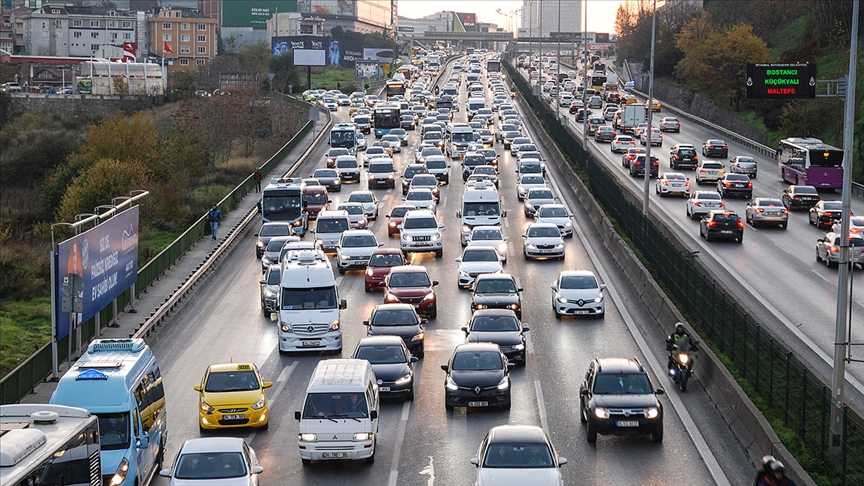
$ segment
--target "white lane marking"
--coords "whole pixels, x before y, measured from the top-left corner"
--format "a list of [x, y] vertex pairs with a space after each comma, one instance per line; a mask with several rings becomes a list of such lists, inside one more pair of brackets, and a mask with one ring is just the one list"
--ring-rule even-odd
[[545, 406], [545, 402], [542, 391], [541, 383], [539, 380], [535, 380], [534, 383], [535, 391], [537, 399], [542, 429], [548, 434], [551, 432], [548, 427], [547, 416]]
[[[811, 272], [827, 283], [832, 283], [832, 281], [827, 278], [821, 274], [816, 271], [818, 270], [814, 269], [811, 269]], [[836, 283], [836, 278], [833, 282], [834, 283]]]
[[[286, 385], [290, 377], [296, 368], [298, 361], [294, 360], [291, 364], [283, 369], [277, 380], [277, 386], [272, 395], [273, 396], [268, 397], [269, 409], [272, 410], [273, 406], [277, 399], [277, 398]], [[258, 428], [254, 428], [246, 439], [247, 443], [252, 443], [257, 434]]]
[[344, 276], [340, 276], [336, 278], [336, 282], [337, 288], [341, 285], [344, 278]]
[[429, 477], [427, 482], [427, 486], [433, 486], [435, 481], [434, 466], [434, 457], [429, 455], [429, 464], [424, 468], [420, 472], [421, 475], [428, 475]]
[[[391, 466], [390, 474], [388, 484], [390, 486], [396, 486], [398, 478], [398, 469], [401, 452], [406, 433], [407, 423], [410, 413], [411, 401], [407, 400], [403, 402], [402, 411], [395, 444], [395, 451]], [[434, 473], [432, 477], [434, 478]]]

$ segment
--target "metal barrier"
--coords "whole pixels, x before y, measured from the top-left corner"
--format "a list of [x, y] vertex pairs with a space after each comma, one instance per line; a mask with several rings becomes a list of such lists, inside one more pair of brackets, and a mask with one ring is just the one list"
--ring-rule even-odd
[[561, 125], [557, 112], [552, 112], [547, 104], [531, 94], [531, 85], [508, 63], [510, 77], [548, 132], [578, 171], [586, 176], [592, 194], [640, 253], [655, 279], [665, 285], [671, 298], [715, 353], [724, 357], [727, 364], [737, 371], [738, 379], [748, 382], [752, 397], [758, 397], [762, 413], [770, 420], [782, 423], [796, 438], [796, 458], [816, 481], [823, 484], [864, 484], [864, 419], [848, 407], [841, 404], [844, 435], [836, 452], [829, 453], [831, 409], [837, 406], [825, 384], [794, 354], [778, 342], [752, 318], [744, 306], [702, 267], [698, 259], [692, 258], [688, 249], [662, 221], [643, 215], [638, 197], [624, 188], [606, 166], [583, 147], [580, 140], [566, 127]]

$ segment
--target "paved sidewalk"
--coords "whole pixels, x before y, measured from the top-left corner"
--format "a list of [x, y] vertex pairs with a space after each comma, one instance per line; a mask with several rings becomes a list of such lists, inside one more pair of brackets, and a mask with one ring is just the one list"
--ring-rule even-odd
[[[152, 285], [139, 295], [135, 302], [136, 313], [129, 313], [128, 309], [118, 313], [118, 327], [103, 327], [101, 338], [128, 338], [161, 306], [165, 303], [207, 257], [216, 246], [222, 244], [229, 233], [259, 201], [261, 194], [253, 191], [245, 196], [237, 208], [223, 215], [219, 228], [217, 241], [213, 241], [208, 232], [182, 256], [160, 277], [156, 279]], [[264, 174], [262, 187], [266, 186], [270, 179], [283, 175], [290, 169], [314, 142], [316, 135], [321, 134], [321, 126], [325, 126], [326, 121], [318, 121], [314, 129], [309, 131], [295, 148], [277, 167], [271, 174]], [[47, 403], [56, 386], [56, 382], [48, 381], [37, 385], [33, 393], [27, 395], [21, 399], [21, 403]], [[59, 365], [59, 373], [61, 377], [68, 369], [67, 362], [62, 361]], [[79, 354], [74, 353], [73, 362]], [[209, 208], [202, 208], [202, 213]]]

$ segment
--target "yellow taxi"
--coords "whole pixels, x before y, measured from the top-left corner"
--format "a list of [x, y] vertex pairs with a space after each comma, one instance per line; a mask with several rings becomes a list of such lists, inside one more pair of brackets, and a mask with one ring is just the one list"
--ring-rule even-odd
[[[658, 100], [654, 99], [652, 103], [650, 105], [652, 111], [655, 112], [660, 112], [662, 108], [662, 103]], [[646, 110], [649, 106], [649, 104], [646, 100], [645, 105]]]
[[272, 387], [272, 382], [262, 380], [257, 367], [250, 363], [210, 364], [200, 384], [193, 387], [199, 394], [199, 429], [203, 431], [225, 428], [250, 427], [268, 428], [268, 402], [265, 389]]
[[638, 100], [635, 95], [629, 94], [628, 94], [624, 96], [625, 105], [626, 104], [628, 105], [633, 104], [637, 104]]
[[352, 101], [349, 106], [349, 116], [353, 116], [360, 108], [364, 108], [366, 104], [362, 101]]

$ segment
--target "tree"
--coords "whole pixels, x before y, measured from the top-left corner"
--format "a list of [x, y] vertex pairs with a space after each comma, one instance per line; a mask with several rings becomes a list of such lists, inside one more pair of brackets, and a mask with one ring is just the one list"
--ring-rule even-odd
[[143, 164], [133, 161], [124, 162], [116, 159], [103, 158], [98, 160], [90, 167], [73, 179], [64, 195], [57, 214], [57, 221], [71, 222], [77, 214], [92, 212], [96, 206], [108, 204], [113, 197], [128, 195], [132, 190], [148, 189], [148, 182], [147, 171]]
[[269, 61], [269, 71], [275, 74], [272, 84], [272, 89], [284, 93], [289, 92], [289, 86], [299, 86], [300, 84], [298, 71], [293, 63], [293, 51], [287, 51], [277, 56], [273, 56]]

